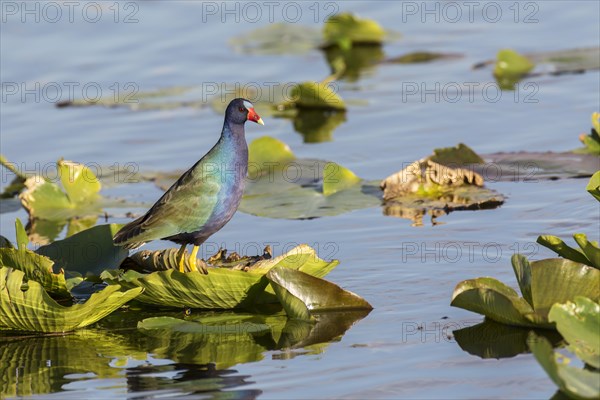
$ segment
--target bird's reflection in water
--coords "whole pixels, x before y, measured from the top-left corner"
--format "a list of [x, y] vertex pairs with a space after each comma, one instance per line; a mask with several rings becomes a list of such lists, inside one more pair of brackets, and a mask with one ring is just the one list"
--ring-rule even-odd
[[154, 365], [144, 365], [126, 369], [127, 392], [132, 393], [137, 393], [136, 399], [143, 398], [168, 397], [175, 394], [179, 398], [219, 398], [226, 397], [230, 399], [256, 399], [263, 391], [256, 389], [240, 389], [244, 386], [255, 382], [247, 381], [250, 376], [238, 374], [237, 370], [231, 369], [217, 369], [215, 365], [211, 363], [200, 365], [196, 364], [174, 363], [160, 366]]

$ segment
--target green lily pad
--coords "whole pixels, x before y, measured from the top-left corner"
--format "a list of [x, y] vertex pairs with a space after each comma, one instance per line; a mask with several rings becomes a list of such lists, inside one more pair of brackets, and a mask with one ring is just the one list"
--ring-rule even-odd
[[595, 368], [600, 369], [600, 304], [584, 297], [576, 297], [574, 302], [567, 302], [563, 304], [556, 304], [552, 306], [549, 315], [549, 321], [554, 322], [557, 329], [564, 338], [569, 344], [569, 349], [582, 360]]
[[258, 169], [257, 177], [264, 174], [262, 173], [268, 170], [268, 166], [272, 165], [279, 168], [288, 163], [296, 159], [296, 157], [288, 145], [281, 141], [275, 138], [267, 136], [263, 136], [252, 141], [249, 145], [249, 160], [248, 158], [250, 174], [252, 174], [252, 166], [256, 166]]
[[303, 54], [315, 49], [320, 42], [321, 38], [320, 32], [315, 28], [299, 24], [289, 23], [273, 23], [236, 36], [229, 40], [229, 44], [234, 50], [243, 54], [261, 55], [298, 54]]
[[532, 70], [535, 66], [527, 57], [522, 55], [511, 49], [503, 49], [498, 52], [494, 71], [494, 75], [499, 77], [508, 76], [523, 76]]
[[594, 173], [594, 174], [586, 187], [586, 190], [600, 202], [600, 171], [598, 171]]
[[517, 292], [496, 279], [484, 277], [460, 282], [454, 290], [452, 297], [451, 305], [481, 314], [495, 321], [510, 325], [529, 327], [551, 327], [550, 323], [543, 323], [542, 319], [536, 315], [534, 310], [524, 299], [519, 297]]
[[578, 399], [597, 399], [600, 395], [600, 372], [577, 368], [569, 365], [570, 359], [554, 352], [551, 345], [546, 339], [531, 333], [528, 342], [530, 348], [538, 362], [561, 391], [571, 398]]
[[323, 31], [324, 47], [333, 46], [337, 46], [343, 49], [349, 49], [357, 44], [361, 44], [382, 45], [386, 34], [384, 29], [374, 20], [364, 19], [350, 13], [341, 13], [336, 15], [329, 17], [324, 24]]
[[479, 278], [460, 282], [456, 287], [452, 296], [451, 305], [482, 314], [495, 321], [511, 325], [529, 327], [554, 328], [553, 324], [548, 319], [548, 313], [553, 304], [569, 301], [580, 295], [586, 296], [597, 302], [600, 294], [597, 289], [600, 285], [600, 271], [588, 266], [563, 259], [546, 259], [529, 263], [523, 256], [514, 255], [512, 261], [515, 274], [524, 293], [525, 299], [518, 296], [517, 292], [493, 278]]
[[5, 187], [2, 193], [0, 193], [0, 199], [8, 199], [13, 197], [19, 193], [25, 188], [24, 183], [27, 177], [27, 176], [20, 171], [15, 165], [15, 164], [10, 162], [0, 153], [0, 166], [4, 167], [14, 175], [14, 177], [10, 183]]
[[[539, 72], [535, 72], [535, 76], [540, 76], [546, 74], [558, 75], [572, 73], [580, 73], [584, 71], [593, 70], [600, 68], [600, 47], [594, 47], [592, 48], [583, 48], [541, 52], [525, 53], [523, 56], [511, 50], [498, 52], [498, 61], [502, 55], [502, 61], [507, 62], [507, 65], [497, 65], [496, 60], [488, 60], [475, 64], [473, 68], [481, 68], [490, 65], [494, 65], [498, 72], [503, 73], [505, 69], [512, 70], [510, 62], [516, 60], [517, 63], [514, 71], [525, 71], [530, 64], [538, 66]], [[522, 75], [516, 74], [503, 74], [504, 77], [516, 76], [517, 81]], [[501, 81], [501, 86], [504, 86]]]
[[329, 162], [325, 166], [323, 173], [323, 193], [325, 196], [329, 196], [333, 194], [349, 188], [361, 182], [361, 179], [355, 175], [352, 171], [335, 163]]
[[335, 87], [328, 82], [309, 82], [297, 83], [290, 91], [289, 100], [279, 107], [287, 108], [294, 107], [298, 109], [309, 109], [332, 110], [342, 111], [346, 110], [345, 103], [335, 91]]
[[39, 176], [30, 177], [25, 182], [26, 190], [20, 194], [22, 204], [32, 218], [38, 218], [50, 220], [64, 220], [75, 217], [80, 217], [99, 214], [101, 210], [100, 197], [98, 193], [101, 187], [100, 183], [91, 170], [84, 165], [62, 160], [58, 160], [57, 166], [64, 191], [56, 184], [46, 180]]
[[479, 171], [476, 165], [471, 168], [485, 177], [489, 181], [526, 181], [549, 180], [568, 178], [578, 178], [591, 176], [600, 169], [600, 158], [590, 154], [578, 154], [571, 152], [516, 152], [512, 153], [495, 153], [485, 155], [486, 164]]
[[433, 61], [444, 60], [448, 60], [461, 58], [464, 56], [460, 54], [452, 54], [440, 53], [424, 51], [416, 51], [418, 52], [413, 52], [402, 55], [385, 60], [385, 63], [400, 64], [406, 64], [425, 63]]
[[555, 236], [551, 235], [540, 235], [536, 242], [550, 249], [555, 252], [560, 256], [578, 263], [582, 263], [587, 265], [591, 265], [587, 257], [579, 250], [569, 246], [561, 239]]
[[41, 284], [45, 291], [59, 298], [70, 298], [71, 296], [67, 288], [66, 280], [64, 272], [55, 273], [53, 268], [54, 262], [48, 258], [26, 249], [22, 250], [9, 248], [0, 248], [0, 267], [13, 268], [23, 272], [27, 280], [37, 282]]
[[197, 322], [183, 320], [171, 317], [155, 317], [145, 319], [137, 324], [139, 329], [168, 329], [175, 332], [207, 334], [234, 334], [238, 335], [242, 333], [250, 334], [255, 333], [261, 333], [270, 330], [269, 326], [265, 324], [259, 324], [245, 321], [240, 324], [225, 324], [221, 325], [207, 324], [201, 324]]
[[575, 152], [585, 153], [597, 155], [600, 155], [600, 113], [594, 112], [592, 115], [592, 127], [590, 135], [582, 134], [579, 137], [580, 141], [584, 144], [584, 148], [575, 150]]
[[452, 147], [440, 148], [434, 149], [433, 154], [428, 159], [434, 162], [445, 166], [454, 168], [467, 166], [473, 164], [483, 164], [485, 160], [468, 146], [463, 143], [460, 143], [456, 146]]
[[304, 320], [310, 320], [312, 311], [320, 312], [338, 310], [358, 310], [363, 309], [368, 310], [373, 309], [371, 305], [361, 297], [351, 292], [347, 291], [332, 283], [297, 270], [283, 267], [273, 267], [266, 276], [289, 317]]
[[260, 261], [242, 271], [234, 268], [208, 268], [207, 274], [197, 272], [183, 273], [165, 266], [165, 270], [146, 274], [130, 271], [123, 273], [119, 271], [106, 271], [102, 273], [101, 278], [110, 283], [118, 283], [126, 287], [142, 287], [146, 290], [136, 299], [141, 302], [168, 307], [196, 308], [205, 309], [223, 309], [246, 308], [256, 302], [266, 302], [275, 300], [264, 293], [269, 282], [263, 277], [271, 268], [278, 266], [302, 270], [315, 275], [324, 275], [330, 271], [339, 263], [335, 260], [328, 262], [317, 257], [315, 251], [308, 246], [302, 245], [295, 248], [283, 255], [276, 258]]
[[106, 96], [94, 101], [87, 99], [76, 99], [59, 102], [55, 105], [59, 108], [72, 107], [83, 107], [98, 106], [111, 108], [122, 107], [127, 108], [133, 111], [154, 110], [166, 110], [187, 107], [202, 108], [207, 106], [206, 102], [184, 98], [185, 94], [194, 88], [188, 87], [171, 87], [141, 92], [138, 92], [136, 87], [131, 86], [129, 87], [124, 87], [125, 90], [119, 92], [119, 96]]
[[103, 270], [117, 268], [128, 255], [128, 251], [122, 247], [114, 245], [112, 238], [121, 227], [121, 225], [115, 224], [108, 224], [106, 225], [99, 225], [78, 233], [63, 240], [57, 241], [39, 248], [36, 252], [47, 257], [53, 261], [57, 267], [66, 271], [75, 271], [85, 275], [87, 273], [100, 274]]
[[93, 294], [84, 304], [76, 304], [69, 307], [61, 306], [51, 298], [40, 283], [32, 280], [27, 281], [27, 290], [22, 289], [26, 273], [15, 269], [0, 267], [0, 328], [49, 333], [54, 332], [67, 332], [90, 325], [109, 314], [137, 296], [143, 289], [137, 288], [124, 292], [120, 292], [120, 285], [110, 285], [100, 292]]

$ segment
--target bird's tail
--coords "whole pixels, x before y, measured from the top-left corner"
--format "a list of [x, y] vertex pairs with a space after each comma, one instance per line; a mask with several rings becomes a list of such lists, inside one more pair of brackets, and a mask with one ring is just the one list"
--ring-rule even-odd
[[115, 245], [122, 246], [127, 249], [136, 249], [146, 243], [144, 242], [137, 242], [133, 239], [138, 236], [143, 232], [143, 228], [141, 226], [142, 220], [143, 222], [143, 217], [141, 217], [129, 223], [122, 228], [115, 234], [113, 238], [113, 242]]

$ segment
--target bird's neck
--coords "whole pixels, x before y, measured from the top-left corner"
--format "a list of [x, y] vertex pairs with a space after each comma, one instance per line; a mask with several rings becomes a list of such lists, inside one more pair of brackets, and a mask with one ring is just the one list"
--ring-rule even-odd
[[232, 124], [225, 122], [220, 139], [221, 145], [228, 148], [227, 154], [233, 157], [235, 161], [247, 165], [248, 153], [248, 148], [245, 137], [244, 124]]
[[245, 132], [243, 124], [232, 124], [226, 121], [224, 124], [221, 137], [229, 141], [233, 140], [235, 142], [239, 142], [244, 144], [246, 143], [245, 138]]

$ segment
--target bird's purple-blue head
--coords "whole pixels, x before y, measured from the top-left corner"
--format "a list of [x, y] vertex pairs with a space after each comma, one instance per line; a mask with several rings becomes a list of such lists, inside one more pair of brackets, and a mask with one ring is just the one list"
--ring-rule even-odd
[[255, 112], [253, 104], [249, 101], [245, 99], [241, 98], [236, 98], [230, 102], [227, 108], [226, 113], [226, 118], [231, 122], [238, 124], [243, 124], [247, 121], [251, 121], [259, 124], [264, 125], [263, 121], [257, 113]]

